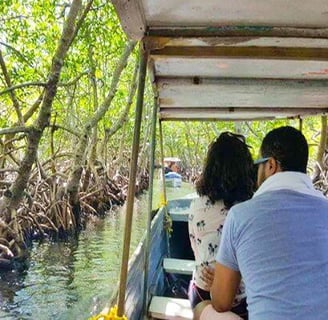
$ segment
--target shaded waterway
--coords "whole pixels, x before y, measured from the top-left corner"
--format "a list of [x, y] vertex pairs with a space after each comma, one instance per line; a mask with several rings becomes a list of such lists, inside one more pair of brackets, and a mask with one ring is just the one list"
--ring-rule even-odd
[[[123, 207], [118, 211], [109, 213], [105, 219], [98, 219], [89, 223], [86, 229], [80, 234], [79, 239], [76, 243], [52, 243], [45, 241], [41, 243], [34, 243], [30, 253], [29, 269], [21, 273], [14, 271], [0, 274], [0, 319], [7, 320], [17, 319], [32, 320], [53, 320], [84, 320], [102, 309], [116, 290], [119, 277], [121, 258], [125, 211]], [[147, 219], [147, 195], [146, 193], [136, 200], [130, 254], [132, 254], [144, 232]], [[188, 184], [183, 184], [182, 188], [174, 189], [168, 189], [168, 199], [178, 198], [192, 192], [192, 187]], [[158, 203], [158, 197], [155, 191], [154, 204]]]

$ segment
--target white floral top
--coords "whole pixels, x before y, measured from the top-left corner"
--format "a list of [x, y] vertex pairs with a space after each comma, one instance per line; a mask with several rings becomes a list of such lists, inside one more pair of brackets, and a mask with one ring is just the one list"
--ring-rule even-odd
[[[193, 275], [193, 279], [196, 285], [201, 289], [206, 290], [206, 284], [200, 277], [202, 268], [206, 266], [210, 266], [214, 267], [215, 259], [221, 239], [222, 230], [224, 222], [229, 211], [226, 209], [222, 200], [218, 201], [214, 204], [212, 204], [208, 197], [200, 197], [194, 199], [191, 204], [188, 222], [190, 242], [195, 256], [196, 268]], [[242, 284], [237, 295], [237, 301], [245, 297], [245, 292], [243, 284]]]

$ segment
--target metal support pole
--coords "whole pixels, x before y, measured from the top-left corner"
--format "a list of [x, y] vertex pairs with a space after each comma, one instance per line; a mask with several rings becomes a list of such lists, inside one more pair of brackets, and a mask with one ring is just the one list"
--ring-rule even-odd
[[135, 118], [135, 122], [133, 142], [130, 166], [130, 172], [128, 190], [126, 211], [124, 235], [124, 239], [122, 259], [121, 265], [120, 282], [118, 300], [118, 311], [117, 313], [119, 317], [123, 317], [125, 306], [125, 298], [127, 279], [130, 244], [131, 240], [131, 231], [133, 212], [135, 193], [135, 189], [137, 166], [140, 138], [140, 133], [143, 103], [145, 83], [147, 64], [147, 52], [144, 51], [142, 41], [140, 44], [140, 61], [137, 98]]
[[169, 216], [167, 208], [167, 199], [165, 183], [165, 176], [164, 157], [163, 136], [162, 123], [160, 119], [159, 123], [160, 143], [161, 160], [162, 164], [162, 182], [161, 189], [162, 187], [161, 202], [161, 206], [164, 206], [165, 219], [164, 221], [165, 227], [167, 231], [167, 246], [168, 254], [169, 258], [171, 256], [169, 239], [169, 235], [172, 224], [172, 221]]
[[160, 141], [160, 151], [161, 155], [162, 171], [162, 182], [161, 189], [162, 187], [161, 202], [164, 202], [160, 204], [166, 204], [167, 200], [166, 194], [165, 183], [165, 174], [164, 157], [164, 153], [163, 140], [163, 136], [162, 123], [163, 122], [159, 121], [159, 125]]
[[146, 315], [147, 311], [149, 294], [147, 288], [148, 290], [149, 262], [150, 247], [151, 233], [151, 227], [153, 199], [154, 174], [155, 162], [156, 135], [156, 125], [158, 105], [156, 95], [154, 98], [154, 102], [152, 115], [151, 132], [150, 150], [149, 161], [149, 180], [148, 203], [148, 212], [147, 223], [146, 236], [144, 264], [144, 285], [143, 314]]

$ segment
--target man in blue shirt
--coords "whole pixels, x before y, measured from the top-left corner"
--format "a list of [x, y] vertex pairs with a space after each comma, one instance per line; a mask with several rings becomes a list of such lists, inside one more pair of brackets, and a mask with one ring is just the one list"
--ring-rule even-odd
[[259, 188], [252, 199], [232, 207], [225, 223], [220, 247], [216, 260], [215, 275], [211, 291], [212, 298], [211, 305], [207, 305], [204, 310], [195, 311], [195, 319], [235, 319], [230, 311], [241, 276], [246, 286], [249, 320], [298, 320], [303, 319], [328, 320], [328, 309], [326, 305], [328, 300], [328, 200], [314, 188], [310, 179], [306, 174], [308, 155], [308, 145], [302, 133], [294, 128], [287, 126], [272, 130], [266, 135], [261, 146], [261, 157], [258, 161], [258, 182]]

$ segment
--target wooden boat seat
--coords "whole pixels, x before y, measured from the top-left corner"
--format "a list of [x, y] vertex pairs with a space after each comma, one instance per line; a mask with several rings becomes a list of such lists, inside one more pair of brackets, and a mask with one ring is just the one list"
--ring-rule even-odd
[[189, 212], [190, 211], [186, 211], [170, 210], [169, 213], [172, 220], [173, 221], [175, 221], [188, 222]]
[[190, 303], [188, 299], [175, 298], [158, 296], [153, 296], [149, 308], [149, 314], [151, 317], [151, 319], [169, 319], [174, 320], [193, 319], [193, 314], [192, 309]]
[[166, 272], [171, 273], [182, 274], [187, 275], [191, 275], [195, 267], [195, 261], [191, 260], [181, 259], [168, 258], [164, 258], [163, 263], [163, 267]]

